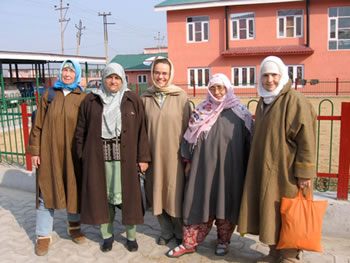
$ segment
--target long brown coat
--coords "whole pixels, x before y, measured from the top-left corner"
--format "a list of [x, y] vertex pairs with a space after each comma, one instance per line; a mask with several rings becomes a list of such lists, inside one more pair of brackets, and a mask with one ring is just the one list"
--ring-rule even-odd
[[191, 111], [189, 104], [187, 93], [183, 91], [175, 95], [171, 94], [167, 95], [161, 109], [154, 96], [146, 94], [141, 98], [145, 109], [147, 131], [151, 149], [152, 162], [147, 172], [146, 187], [147, 199], [153, 207], [153, 215], [161, 215], [164, 209], [172, 217], [182, 217], [182, 206], [184, 183], [185, 178], [184, 173], [184, 165], [180, 151], [180, 146], [183, 135], [187, 127]]
[[238, 228], [239, 233], [249, 233], [258, 235], [261, 242], [270, 245], [277, 244], [281, 227], [280, 202], [282, 197], [294, 198], [298, 191], [297, 182], [297, 177], [309, 179], [314, 178], [316, 174], [315, 168], [316, 154], [316, 114], [311, 105], [304, 96], [291, 88], [291, 81], [285, 85], [276, 101], [264, 112], [261, 98], [256, 109], [255, 130], [248, 165], [242, 200]]
[[60, 209], [67, 208], [67, 212], [72, 213], [79, 213], [79, 200], [78, 185], [79, 173], [78, 160], [72, 150], [74, 142], [74, 137], [78, 114], [79, 107], [86, 94], [82, 92], [79, 88], [77, 88], [65, 97], [62, 91], [58, 89], [53, 100], [48, 107], [48, 91], [45, 91], [41, 99], [33, 127], [30, 134], [29, 143], [26, 152], [33, 155], [39, 155], [41, 163], [37, 170], [36, 183], [37, 205], [38, 208], [38, 201], [39, 187], [47, 208]]
[[[89, 94], [81, 105], [76, 133], [77, 154], [81, 161], [83, 169], [82, 180], [81, 211], [81, 222], [87, 224], [101, 224], [109, 222], [109, 216], [104, 159], [101, 136], [102, 132], [102, 121], [103, 105], [99, 96], [94, 94]], [[140, 186], [137, 171], [137, 163], [142, 162], [150, 162], [150, 154], [144, 118], [144, 113], [141, 100], [131, 90], [124, 93], [121, 104], [122, 123], [121, 140], [121, 163], [122, 199], [123, 204], [122, 215], [122, 224], [139, 224], [143, 223], [143, 211]]]

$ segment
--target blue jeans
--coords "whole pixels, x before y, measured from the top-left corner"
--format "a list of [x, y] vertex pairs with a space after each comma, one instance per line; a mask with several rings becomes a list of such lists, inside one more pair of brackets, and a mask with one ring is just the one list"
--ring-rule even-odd
[[[36, 211], [36, 235], [39, 236], [51, 236], [51, 235], [53, 228], [54, 209], [50, 209], [46, 208], [45, 203], [42, 197], [42, 195], [40, 192], [39, 197], [39, 207]], [[75, 222], [80, 221], [80, 214], [75, 214], [67, 213], [67, 217], [69, 222]]]

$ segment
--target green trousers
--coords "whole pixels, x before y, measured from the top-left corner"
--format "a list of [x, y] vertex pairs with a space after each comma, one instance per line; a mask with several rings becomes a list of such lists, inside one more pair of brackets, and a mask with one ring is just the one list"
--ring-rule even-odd
[[[113, 233], [114, 233], [113, 224], [115, 216], [115, 205], [109, 204], [109, 213], [110, 217], [109, 219], [109, 223], [102, 224], [100, 225], [100, 229], [103, 239], [107, 239], [111, 237], [112, 237]], [[126, 231], [126, 235], [128, 240], [133, 241], [136, 239], [136, 225], [125, 225]]]

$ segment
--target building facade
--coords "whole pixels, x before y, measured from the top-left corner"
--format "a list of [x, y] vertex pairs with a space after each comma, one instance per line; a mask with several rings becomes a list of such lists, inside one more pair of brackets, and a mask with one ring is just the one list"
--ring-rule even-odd
[[[311, 89], [317, 89], [317, 84], [322, 81], [350, 80], [350, 2], [346, 0], [241, 0], [223, 0], [219, 1], [203, 0], [166, 0], [155, 6], [155, 11], [167, 11], [168, 49], [168, 55], [174, 64], [176, 72], [174, 82], [189, 92], [194, 92], [194, 86], [197, 93], [205, 93], [210, 74], [223, 73], [228, 76], [239, 93], [250, 95], [255, 92], [260, 62], [267, 56], [272, 55], [279, 56], [288, 66], [289, 73], [297, 88], [306, 89], [307, 85]], [[350, 91], [349, 84], [343, 83], [343, 88]]]

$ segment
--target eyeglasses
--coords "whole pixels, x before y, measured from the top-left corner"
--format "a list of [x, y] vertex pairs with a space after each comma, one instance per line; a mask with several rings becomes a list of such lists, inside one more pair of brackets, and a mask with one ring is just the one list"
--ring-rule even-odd
[[222, 92], [226, 89], [225, 86], [211, 86], [209, 89], [210, 92], [214, 92], [219, 91], [217, 92]]
[[159, 76], [160, 76], [166, 77], [170, 74], [166, 72], [162, 72], [154, 71], [153, 74], [158, 77]]

